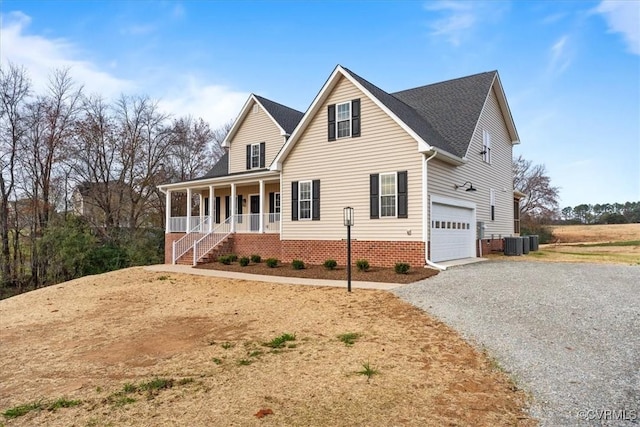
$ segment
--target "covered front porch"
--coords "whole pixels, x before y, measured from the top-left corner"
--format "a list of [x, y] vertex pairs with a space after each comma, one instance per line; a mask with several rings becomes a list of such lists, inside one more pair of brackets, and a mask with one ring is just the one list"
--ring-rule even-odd
[[165, 261], [175, 264], [183, 258], [182, 263], [196, 263], [220, 244], [232, 233], [280, 234], [280, 211], [281, 205], [279, 173], [274, 176], [244, 177], [233, 180], [213, 179], [169, 185], [164, 188], [166, 199], [166, 218]]

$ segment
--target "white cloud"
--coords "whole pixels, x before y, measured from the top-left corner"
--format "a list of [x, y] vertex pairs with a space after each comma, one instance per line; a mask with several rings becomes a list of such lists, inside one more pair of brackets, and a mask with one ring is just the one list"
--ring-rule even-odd
[[612, 0], [603, 0], [594, 11], [602, 15], [607, 23], [610, 32], [621, 33], [629, 51], [634, 54], [640, 55], [640, 2], [631, 0], [620, 1]]
[[178, 78], [164, 62], [160, 68], [150, 63], [149, 71], [137, 81], [121, 79], [112, 74], [114, 70], [121, 68], [117, 57], [104, 64], [104, 70], [94, 63], [82, 57], [87, 54], [71, 41], [59, 38], [53, 39], [25, 33], [31, 21], [30, 17], [18, 11], [0, 16], [0, 63], [5, 64], [11, 62], [26, 68], [33, 83], [34, 92], [42, 93], [46, 90], [51, 72], [56, 69], [69, 68], [74, 80], [85, 87], [85, 93], [91, 94], [96, 93], [113, 100], [123, 93], [127, 95], [146, 94], [154, 98], [160, 98], [159, 105], [162, 110], [175, 116], [191, 115], [205, 119], [214, 129], [231, 119], [235, 118], [248, 96], [248, 93], [234, 91], [223, 85], [219, 85], [180, 73]]
[[132, 82], [118, 78], [106, 72], [99, 70], [95, 64], [80, 58], [82, 54], [79, 48], [72, 43], [62, 38], [50, 39], [41, 36], [26, 34], [26, 30], [31, 21], [30, 17], [21, 12], [13, 12], [0, 16], [0, 63], [5, 64], [11, 62], [17, 65], [23, 66], [27, 69], [36, 92], [42, 92], [46, 89], [52, 70], [69, 68], [72, 76], [77, 82], [84, 85], [87, 92], [96, 92], [108, 97], [114, 97], [124, 91], [132, 89], [136, 86]]
[[492, 23], [496, 22], [502, 18], [504, 12], [508, 7], [507, 3], [494, 2], [442, 0], [433, 2], [431, 1], [424, 4], [424, 9], [440, 16], [427, 24], [431, 30], [431, 35], [444, 38], [452, 45], [457, 46], [461, 45], [465, 40], [472, 37], [472, 33], [478, 26], [477, 24], [481, 22], [488, 22]]
[[159, 108], [176, 116], [192, 115], [197, 118], [201, 117], [210, 124], [213, 129], [217, 128], [231, 119], [235, 119], [241, 108], [248, 98], [248, 93], [232, 91], [227, 87], [221, 85], [209, 84], [189, 75], [183, 83], [174, 84], [174, 88], [170, 91], [159, 101]]
[[550, 54], [549, 71], [553, 74], [559, 74], [565, 71], [571, 63], [571, 53], [569, 49], [569, 37], [565, 34], [553, 44], [550, 49]]

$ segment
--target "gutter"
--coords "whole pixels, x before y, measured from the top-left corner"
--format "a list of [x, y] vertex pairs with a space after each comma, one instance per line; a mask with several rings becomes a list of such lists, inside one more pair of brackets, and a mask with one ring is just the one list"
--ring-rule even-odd
[[[439, 153], [434, 150], [432, 155], [428, 158], [426, 153], [422, 153], [423, 155], [424, 161], [422, 165], [423, 181], [423, 195], [422, 193], [423, 201], [423, 240], [425, 244], [425, 262], [427, 265], [440, 271], [444, 271], [448, 267], [435, 263], [428, 258], [428, 247], [427, 249], [430, 212], [428, 200], [428, 182], [427, 163]], [[429, 212], [429, 216], [425, 215], [425, 212]]]

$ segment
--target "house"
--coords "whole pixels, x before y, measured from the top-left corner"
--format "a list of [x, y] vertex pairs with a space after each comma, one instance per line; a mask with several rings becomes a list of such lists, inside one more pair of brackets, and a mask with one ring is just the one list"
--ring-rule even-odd
[[[163, 185], [167, 205], [166, 262], [197, 263], [204, 257], [226, 252], [276, 257], [284, 261], [299, 259], [317, 265], [330, 258], [344, 264], [346, 260], [345, 228], [343, 224], [343, 207], [354, 207], [355, 224], [352, 228], [352, 252], [354, 259], [366, 259], [373, 265], [390, 266], [401, 260], [415, 266], [438, 266], [438, 262], [475, 256], [501, 245], [502, 237], [517, 235], [513, 227], [517, 222], [512, 174], [512, 147], [519, 139], [497, 70], [392, 93], [386, 92], [348, 69], [337, 65], [305, 114], [255, 95], [249, 97], [223, 144], [227, 152], [208, 174], [196, 180]], [[194, 193], [205, 207], [196, 218], [192, 215], [189, 201], [186, 217], [170, 217], [171, 194], [178, 191], [186, 192], [188, 201]]]

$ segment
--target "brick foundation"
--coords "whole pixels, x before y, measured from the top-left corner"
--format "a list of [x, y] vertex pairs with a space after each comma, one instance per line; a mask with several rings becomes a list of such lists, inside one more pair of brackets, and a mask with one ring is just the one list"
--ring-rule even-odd
[[[488, 254], [492, 252], [503, 252], [504, 248], [504, 239], [500, 238], [501, 239], [497, 239], [482, 239], [481, 242], [482, 251], [482, 255]], [[476, 256], [481, 256], [478, 246], [478, 242], [476, 239]]]
[[281, 259], [281, 244], [280, 235], [268, 233], [262, 234], [249, 234], [237, 233], [233, 235], [231, 251], [239, 256], [249, 256], [253, 254], [261, 255], [262, 259], [273, 258]]
[[165, 233], [164, 248], [164, 264], [172, 264], [173, 242], [178, 240], [183, 237], [186, 233]]
[[[357, 259], [366, 259], [372, 266], [391, 267], [398, 262], [407, 262], [413, 267], [423, 267], [425, 263], [425, 246], [423, 242], [385, 241], [370, 241], [352, 240], [352, 262], [354, 266]], [[322, 265], [326, 259], [335, 259], [339, 265], [345, 265], [347, 255], [346, 240], [325, 240], [321, 241], [315, 240], [311, 241], [303, 240], [283, 240], [282, 245], [282, 251], [281, 260], [288, 263], [294, 259], [300, 259], [308, 263]]]

